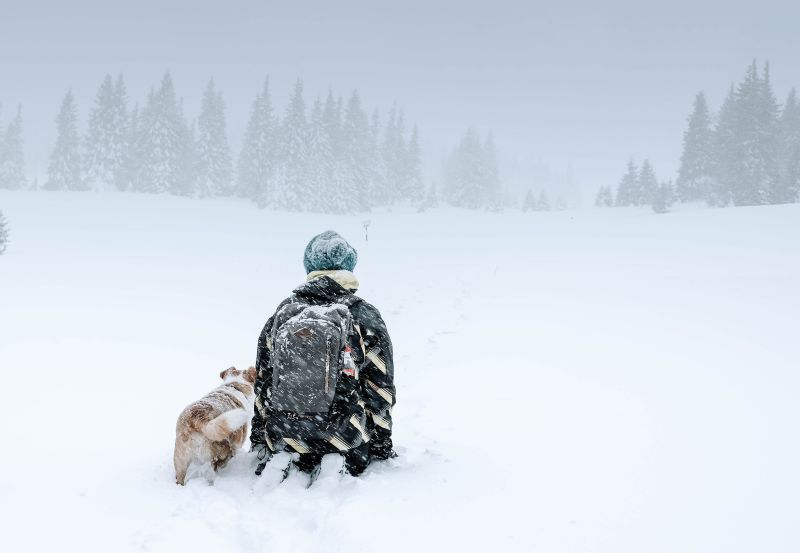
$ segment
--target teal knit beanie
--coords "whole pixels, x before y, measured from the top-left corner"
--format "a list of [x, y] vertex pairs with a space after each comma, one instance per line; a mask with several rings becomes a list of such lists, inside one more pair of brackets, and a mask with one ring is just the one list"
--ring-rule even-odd
[[334, 231], [326, 231], [311, 239], [304, 252], [304, 266], [307, 273], [323, 270], [342, 270], [353, 271], [357, 261], [357, 251], [342, 237]]

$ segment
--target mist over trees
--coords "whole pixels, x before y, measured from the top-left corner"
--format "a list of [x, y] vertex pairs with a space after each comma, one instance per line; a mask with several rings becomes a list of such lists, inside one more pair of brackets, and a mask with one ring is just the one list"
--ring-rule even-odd
[[[415, 125], [408, 126], [402, 108], [392, 107], [384, 123], [376, 108], [369, 114], [356, 90], [346, 100], [332, 92], [307, 104], [302, 80], [298, 79], [288, 103], [282, 111], [273, 105], [268, 78], [253, 102], [242, 146], [235, 164], [228, 139], [224, 97], [212, 78], [206, 87], [197, 119], [188, 119], [169, 72], [165, 74], [157, 88], [151, 89], [143, 105], [130, 106], [123, 76], [105, 76], [88, 113], [86, 136], [78, 135], [78, 109], [71, 91], [66, 94], [56, 120], [57, 136], [50, 158], [44, 190], [113, 190], [147, 193], [166, 193], [196, 198], [230, 195], [250, 200], [262, 208], [333, 213], [365, 212], [375, 207], [405, 204], [423, 209], [438, 204], [438, 194], [424, 183], [419, 128]], [[498, 183], [493, 141], [490, 136], [480, 144], [480, 166], [485, 183], [467, 179], [447, 186], [458, 206], [487, 207]], [[0, 187], [10, 189], [26, 187], [20, 111], [0, 140]], [[470, 172], [466, 156], [460, 158], [462, 176]], [[461, 194], [459, 186], [483, 187], [478, 195], [477, 188]]]
[[448, 159], [445, 174], [445, 192], [447, 200], [451, 205], [473, 209], [498, 209], [502, 206], [502, 202], [493, 135], [489, 134], [483, 140], [475, 129], [468, 129], [462, 138], [459, 144]]
[[627, 169], [617, 186], [616, 197], [610, 185], [602, 187], [598, 190], [595, 200], [595, 207], [606, 207], [649, 206], [657, 213], [667, 213], [675, 200], [675, 188], [671, 181], [658, 181], [654, 168], [649, 160], [645, 159], [639, 167], [634, 160], [630, 160], [627, 165]]
[[77, 109], [71, 89], [63, 99], [59, 113], [56, 119], [57, 135], [56, 142], [50, 158], [48, 169], [48, 178], [43, 187], [47, 190], [88, 190], [82, 177], [81, 165], [80, 142], [77, 124]]
[[127, 94], [124, 81], [121, 74], [114, 83], [108, 74], [101, 85], [89, 115], [87, 135], [84, 140], [84, 156], [86, 185], [90, 188], [98, 188], [106, 186], [125, 190], [125, 177], [126, 157], [129, 153], [129, 115], [127, 109]]
[[[746, 206], [800, 202], [800, 109], [795, 88], [791, 89], [783, 105], [779, 104], [772, 89], [769, 63], [760, 72], [755, 60], [747, 69], [744, 79], [737, 85], [732, 85], [716, 116], [710, 109], [703, 91], [696, 95], [683, 140], [680, 169], [674, 186], [669, 182], [658, 183], [648, 161], [644, 161], [640, 170], [632, 160], [617, 188], [614, 206], [651, 205], [656, 212], [663, 213], [676, 201], [684, 202], [703, 201], [711, 207]], [[614, 196], [609, 187], [601, 187], [596, 198], [595, 206], [610, 206], [609, 197]]]
[[16, 110], [16, 115], [8, 125], [4, 133], [0, 125], [0, 188], [14, 190], [26, 187], [26, 180], [24, 170], [24, 147], [22, 133], [22, 111], [21, 106]]

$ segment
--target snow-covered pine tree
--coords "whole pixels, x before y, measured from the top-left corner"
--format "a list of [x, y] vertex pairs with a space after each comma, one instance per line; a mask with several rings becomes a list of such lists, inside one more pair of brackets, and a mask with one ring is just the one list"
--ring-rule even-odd
[[554, 208], [557, 211], [563, 211], [568, 209], [568, 204], [564, 196], [560, 195], [558, 196], [557, 196], [555, 201]]
[[503, 201], [499, 175], [496, 157], [496, 151], [493, 133], [490, 131], [483, 143], [482, 154], [481, 158], [482, 164], [483, 195], [485, 207], [496, 212], [503, 207]]
[[329, 89], [323, 110], [322, 121], [322, 134], [330, 152], [324, 161], [326, 178], [318, 183], [319, 197], [316, 201], [316, 211], [333, 213], [343, 211], [347, 200], [345, 196], [349, 180], [345, 159], [343, 110], [343, 102], [340, 96], [337, 100]]
[[51, 155], [48, 170], [48, 180], [43, 187], [48, 190], [84, 190], [88, 189], [83, 181], [81, 173], [80, 142], [77, 127], [77, 110], [71, 89], [63, 99], [59, 113], [56, 119], [57, 131], [56, 143]]
[[370, 128], [370, 134], [368, 146], [369, 174], [369, 200], [370, 206], [385, 205], [385, 167], [383, 158], [381, 154], [380, 141], [381, 129], [379, 112], [376, 108], [373, 112]]
[[9, 123], [4, 136], [0, 136], [0, 188], [15, 190], [26, 187], [26, 182], [24, 164], [24, 146], [22, 134], [22, 123], [21, 106], [18, 106], [17, 113], [14, 119]]
[[373, 204], [383, 206], [391, 205], [394, 196], [393, 187], [398, 180], [394, 174], [397, 138], [396, 123], [396, 109], [394, 105], [389, 113], [381, 134], [381, 130], [374, 127], [379, 124], [376, 113], [373, 119], [373, 132], [378, 151], [378, 156], [375, 162], [375, 166], [379, 176], [374, 183], [372, 194]]
[[135, 190], [135, 186], [139, 164], [139, 148], [141, 144], [139, 135], [140, 127], [139, 107], [137, 103], [129, 114], [125, 131], [125, 149], [119, 175], [116, 184], [118, 189], [124, 191], [131, 191]]
[[370, 161], [368, 156], [371, 137], [368, 117], [362, 106], [358, 91], [354, 90], [349, 99], [345, 110], [342, 131], [343, 162], [346, 176], [340, 196], [343, 200], [342, 205], [337, 207], [337, 213], [349, 213], [355, 211], [368, 211], [372, 205], [369, 193]]
[[457, 147], [448, 159], [445, 170], [445, 187], [448, 201], [451, 205], [473, 209], [497, 209], [502, 205], [493, 140], [490, 134], [484, 142], [475, 129], [468, 129]]
[[182, 170], [181, 165], [185, 146], [186, 126], [179, 107], [171, 75], [167, 72], [162, 79], [161, 85], [158, 91], [151, 91], [146, 105], [139, 114], [137, 128], [136, 163], [135, 190], [140, 192], [161, 193], [173, 190], [178, 183]]
[[198, 132], [197, 146], [198, 158], [197, 190], [199, 196], [230, 196], [233, 192], [233, 180], [231, 154], [226, 134], [226, 124], [224, 110], [224, 103], [221, 92], [216, 92], [213, 77], [209, 83], [204, 94], [197, 126]]
[[527, 191], [522, 204], [522, 211], [524, 212], [537, 210], [537, 205], [535, 193], [533, 191], [530, 187]]
[[305, 179], [307, 172], [307, 135], [308, 131], [303, 96], [303, 82], [298, 79], [292, 96], [281, 125], [280, 146], [280, 158], [281, 162], [276, 176], [276, 207], [283, 210], [294, 211], [303, 211], [309, 209], [309, 203], [311, 199], [305, 186]]
[[426, 211], [429, 209], [439, 208], [439, 204], [437, 188], [436, 182], [431, 182], [431, 184], [426, 194], [425, 199], [423, 203], [423, 207], [422, 211]]
[[386, 203], [390, 205], [402, 199], [402, 191], [406, 189], [404, 165], [406, 147], [404, 137], [404, 115], [402, 109], [398, 111], [395, 106], [393, 107], [386, 125], [382, 150], [383, 164], [385, 168], [385, 189]]
[[743, 82], [737, 87], [735, 101], [735, 151], [738, 155], [733, 159], [735, 171], [729, 176], [732, 201], [736, 205], [759, 205], [767, 202], [774, 177], [776, 146], [774, 139], [777, 126], [778, 108], [770, 83], [768, 64], [765, 68], [763, 78], [759, 77], [755, 60], [749, 68]]
[[334, 158], [332, 145], [330, 141], [329, 130], [326, 125], [324, 108], [321, 99], [317, 98], [313, 105], [310, 116], [308, 142], [308, 166], [306, 187], [308, 198], [306, 210], [320, 212], [333, 212], [341, 202], [340, 191], [333, 187], [334, 173], [336, 162]]
[[684, 134], [683, 141], [683, 151], [681, 157], [681, 164], [677, 181], [677, 193], [680, 201], [685, 202], [697, 200], [707, 196], [707, 192], [713, 173], [713, 163], [714, 147], [712, 121], [704, 93], [700, 91], [695, 98], [693, 111], [688, 120], [688, 127]]
[[614, 203], [612, 190], [610, 186], [601, 186], [598, 190], [595, 201], [595, 207], [613, 207]]
[[800, 193], [800, 105], [798, 101], [794, 87], [790, 92], [784, 105], [778, 125], [777, 132], [777, 140], [775, 176], [769, 199], [771, 203], [788, 203], [797, 201]]
[[6, 252], [9, 241], [9, 232], [7, 222], [1, 210], [0, 213], [0, 255]]
[[758, 203], [763, 204], [772, 203], [772, 197], [775, 186], [779, 179], [780, 137], [780, 123], [781, 109], [772, 87], [769, 62], [766, 61], [760, 82], [758, 101], [759, 105], [758, 109], [759, 129], [760, 158], [763, 165], [763, 173], [758, 192]]
[[546, 191], [542, 190], [540, 193], [536, 206], [536, 211], [550, 211], [551, 207], [549, 199]]
[[129, 183], [128, 162], [131, 147], [130, 138], [131, 115], [128, 110], [128, 95], [123, 75], [119, 73], [115, 81], [114, 92], [115, 101], [114, 106], [113, 119], [119, 123], [119, 127], [113, 141], [114, 147], [109, 151], [114, 167], [114, 182], [117, 190], [126, 190]]
[[269, 79], [266, 78], [262, 91], [256, 98], [253, 104], [243, 146], [240, 154], [237, 170], [237, 196], [250, 199], [257, 203], [260, 207], [264, 207], [272, 202], [273, 192], [272, 187], [276, 163], [277, 133], [277, 123], [273, 110], [269, 87]]
[[658, 182], [652, 165], [647, 158], [643, 162], [639, 172], [637, 189], [639, 194], [636, 205], [651, 205], [652, 203], [655, 192], [658, 187]]
[[182, 126], [181, 148], [179, 162], [179, 171], [175, 181], [170, 190], [172, 194], [188, 197], [198, 197], [199, 181], [199, 176], [201, 168], [198, 151], [196, 121], [193, 119], [190, 126]]
[[638, 192], [639, 170], [632, 159], [628, 162], [626, 174], [622, 178], [618, 186], [616, 197], [616, 206], [627, 206], [636, 205]]
[[713, 177], [709, 186], [705, 192], [705, 199], [708, 206], [725, 207], [731, 203], [733, 183], [737, 177], [738, 166], [741, 147], [737, 138], [738, 113], [735, 87], [731, 85], [719, 113], [714, 131], [713, 142], [714, 151], [713, 160]]
[[652, 199], [651, 207], [655, 213], [663, 214], [668, 212], [673, 204], [676, 196], [674, 188], [671, 182], [665, 181], [656, 186]]
[[405, 166], [407, 188], [407, 198], [415, 205], [419, 205], [425, 201], [425, 190], [422, 172], [421, 149], [419, 142], [419, 133], [416, 123], [412, 128], [412, 133], [405, 152], [406, 161]]
[[124, 189], [123, 175], [127, 145], [127, 93], [122, 75], [119, 75], [115, 84], [107, 74], [97, 93], [94, 106], [89, 116], [88, 132], [84, 141], [85, 151], [84, 157], [86, 185], [96, 189], [107, 189], [111, 188]]

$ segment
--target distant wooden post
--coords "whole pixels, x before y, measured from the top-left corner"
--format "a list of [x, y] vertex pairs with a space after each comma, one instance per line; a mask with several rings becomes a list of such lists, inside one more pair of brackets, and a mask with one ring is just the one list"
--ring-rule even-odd
[[362, 223], [363, 227], [365, 231], [365, 241], [368, 242], [368, 229], [371, 223], [371, 220], [363, 220]]

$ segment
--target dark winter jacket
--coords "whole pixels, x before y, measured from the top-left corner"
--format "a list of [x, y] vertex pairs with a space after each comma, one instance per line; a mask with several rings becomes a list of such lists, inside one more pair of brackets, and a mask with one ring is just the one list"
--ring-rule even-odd
[[[350, 450], [368, 440], [371, 456], [387, 459], [392, 450], [391, 433], [392, 429], [391, 410], [395, 402], [394, 372], [391, 340], [379, 311], [373, 306], [355, 295], [336, 281], [348, 283], [338, 275], [317, 277], [295, 289], [290, 297], [282, 302], [267, 322], [259, 338], [256, 365], [259, 374], [255, 385], [256, 407], [252, 424], [251, 441], [254, 448], [265, 444], [271, 452], [284, 451], [296, 451], [300, 453], [324, 453]], [[328, 305], [340, 303], [349, 305], [356, 331], [351, 340], [352, 357], [359, 368], [359, 378], [339, 378], [334, 401], [327, 415], [305, 415], [276, 410], [270, 405], [269, 392], [272, 382], [272, 371], [270, 365], [270, 338], [276, 314], [286, 305], [295, 302], [313, 305]], [[348, 275], [357, 283], [351, 272], [339, 271]]]

